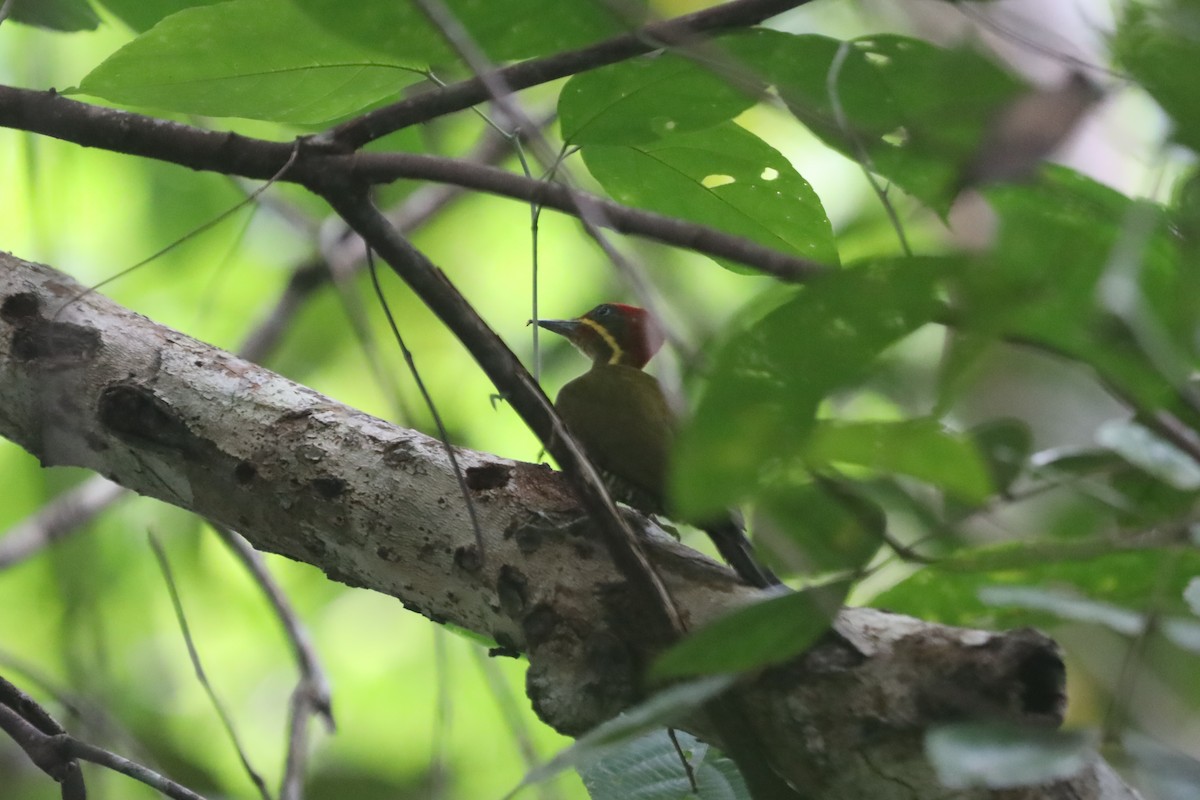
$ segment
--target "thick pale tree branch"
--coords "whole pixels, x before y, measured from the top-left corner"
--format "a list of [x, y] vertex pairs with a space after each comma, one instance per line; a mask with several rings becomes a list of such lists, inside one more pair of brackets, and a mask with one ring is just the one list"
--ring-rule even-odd
[[459, 159], [404, 153], [370, 153], [339, 155], [305, 142], [273, 142], [226, 132], [214, 132], [121, 110], [80, 103], [57, 94], [0, 86], [0, 126], [42, 134], [80, 145], [163, 161], [194, 169], [266, 181], [278, 175], [291, 160], [291, 166], [278, 179], [312, 188], [327, 185], [333, 179], [375, 184], [405, 179], [442, 182], [542, 205], [581, 218], [581, 208], [594, 210], [594, 216], [618, 232], [638, 235], [714, 257], [731, 259], [786, 281], [802, 281], [824, 272], [825, 265], [702, 225], [633, 208], [552, 183], [529, 179], [501, 169]]
[[[0, 255], [0, 434], [19, 443], [48, 465], [69, 464], [93, 469], [126, 486], [236, 528], [258, 547], [316, 565], [337, 580], [394, 595], [414, 611], [493, 637], [504, 651], [529, 655], [528, 694], [542, 718], [566, 733], [580, 733], [642, 697], [641, 670], [661, 642], [646, 631], [644, 614], [566, 481], [545, 467], [459, 450], [480, 515], [487, 557], [481, 560], [441, 443], [355, 411], [250, 363], [148, 321], [94, 293], [57, 312], [82, 287], [51, 268]], [[1058, 724], [1063, 705], [1063, 666], [1054, 643], [1033, 631], [995, 633], [948, 628], [869, 609], [847, 609], [838, 616], [833, 635], [805, 655], [746, 680], [738, 693], [775, 763], [812, 798], [1134, 798], [1098, 756], [1076, 775], [1047, 785], [1009, 790], [950, 790], [938, 786], [922, 750], [922, 732], [931, 725], [968, 718], [1002, 719], [1041, 726]], [[674, 598], [685, 625], [695, 628], [759, 596], [727, 570], [670, 538], [640, 517], [632, 516], [643, 547]], [[713, 734], [702, 719], [688, 726], [705, 737]]]

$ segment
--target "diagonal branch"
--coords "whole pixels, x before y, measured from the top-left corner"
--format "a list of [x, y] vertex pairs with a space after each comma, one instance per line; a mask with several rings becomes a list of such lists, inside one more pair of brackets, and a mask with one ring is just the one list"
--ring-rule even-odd
[[664, 644], [675, 639], [682, 628], [673, 601], [605, 489], [602, 480], [563, 425], [548, 398], [504, 342], [490, 328], [448, 279], [385, 220], [366, 196], [350, 187], [334, 185], [322, 193], [331, 206], [392, 268], [470, 351], [478, 364], [564, 470], [590, 515], [597, 521], [611, 557], [631, 585], [647, 614], [653, 636]]

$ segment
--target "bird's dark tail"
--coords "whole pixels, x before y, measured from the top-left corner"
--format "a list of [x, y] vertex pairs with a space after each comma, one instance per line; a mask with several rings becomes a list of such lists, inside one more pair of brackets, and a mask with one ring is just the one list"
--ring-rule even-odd
[[721, 521], [701, 526], [713, 542], [720, 555], [744, 581], [759, 588], [767, 588], [781, 584], [778, 577], [755, 558], [752, 547], [738, 524], [731, 519]]

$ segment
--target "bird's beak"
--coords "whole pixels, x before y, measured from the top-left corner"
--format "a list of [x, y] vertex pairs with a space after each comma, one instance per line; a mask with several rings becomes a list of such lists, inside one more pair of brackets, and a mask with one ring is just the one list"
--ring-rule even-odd
[[547, 320], [543, 319], [537, 321], [538, 326], [545, 329], [563, 336], [573, 342], [582, 324], [577, 320]]

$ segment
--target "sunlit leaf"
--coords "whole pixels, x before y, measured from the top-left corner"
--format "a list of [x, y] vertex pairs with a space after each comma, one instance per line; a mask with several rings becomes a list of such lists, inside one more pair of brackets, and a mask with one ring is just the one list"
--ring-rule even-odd
[[[750, 132], [731, 122], [696, 132], [665, 132], [656, 140], [626, 146], [596, 145], [584, 147], [581, 153], [590, 172], [613, 198], [623, 203], [696, 222], [756, 241], [766, 246], [826, 264], [837, 264], [837, 252], [829, 219], [813, 189], [778, 151]], [[721, 262], [734, 269], [745, 270], [745, 266], [731, 262]]]
[[214, 5], [191, 8], [166, 18], [108, 58], [83, 79], [78, 91], [120, 103], [202, 115], [241, 117], [302, 124], [316, 124], [348, 115], [387, 97], [397, 96], [401, 88], [423, 78], [415, 69], [425, 66], [418, 58], [379, 58], [326, 33], [287, 0], [231, 0]]
[[669, 678], [742, 671], [777, 663], [802, 653], [827, 630], [834, 615], [839, 611], [851, 584], [850, 580], [840, 580], [766, 599], [730, 613], [688, 636], [657, 659], [651, 669], [651, 676]]
[[695, 777], [696, 789], [694, 794], [678, 753], [666, 731], [657, 731], [629, 742], [614, 752], [600, 759], [580, 766], [578, 771], [593, 800], [749, 800], [750, 795], [741, 776], [733, 762], [694, 737], [682, 731], [676, 731], [675, 735]]
[[925, 737], [925, 750], [941, 784], [952, 789], [983, 787], [1000, 789], [1036, 785], [1074, 776], [1097, 758], [1098, 737], [1092, 732], [1047, 730], [1043, 728], [1020, 727], [999, 723], [966, 722], [940, 726], [929, 730]]

